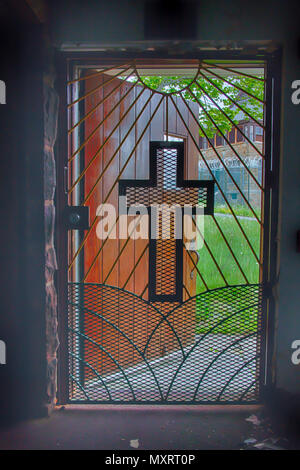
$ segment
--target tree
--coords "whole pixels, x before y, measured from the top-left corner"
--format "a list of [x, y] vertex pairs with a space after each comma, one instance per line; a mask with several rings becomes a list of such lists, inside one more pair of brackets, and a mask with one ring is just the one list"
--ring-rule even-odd
[[[177, 76], [142, 76], [141, 79], [143, 83], [151, 89], [167, 93], [173, 93], [186, 99], [200, 103], [199, 110], [199, 121], [207, 136], [210, 138], [217, 133], [217, 129], [213, 122], [218, 126], [222, 133], [226, 134], [226, 132], [231, 130], [232, 124], [226, 115], [236, 124], [238, 123], [237, 116], [241, 110], [233, 104], [237, 102], [242, 109], [250, 114], [250, 116], [259, 121], [263, 119], [263, 105], [257, 100], [240, 91], [243, 90], [262, 100], [264, 99], [264, 82], [255, 78], [231, 76], [226, 76], [226, 83], [223, 79], [214, 77], [207, 79], [199, 76], [195, 81]], [[243, 119], [250, 120], [250, 117], [244, 114]], [[204, 133], [200, 130], [200, 135], [204, 137]]]

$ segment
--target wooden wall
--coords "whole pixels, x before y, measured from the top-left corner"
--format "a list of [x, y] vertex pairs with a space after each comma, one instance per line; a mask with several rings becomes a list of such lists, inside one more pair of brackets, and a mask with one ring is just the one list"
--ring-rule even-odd
[[[166, 129], [166, 112], [165, 99], [160, 105], [153, 119], [149, 122], [161, 98], [161, 94], [154, 94], [138, 119], [138, 115], [151, 96], [151, 91], [147, 89], [142, 93], [142, 86], [134, 86], [130, 83], [115, 79], [108, 84], [100, 88], [85, 99], [84, 111], [86, 115], [115, 88], [119, 88], [85, 120], [84, 137], [86, 140], [96, 128], [97, 130], [85, 147], [84, 158], [84, 167], [89, 164], [97, 151], [97, 157], [86, 173], [84, 180], [84, 194], [88, 194], [115, 152], [115, 156], [104, 175], [96, 186], [87, 204], [90, 209], [90, 222], [94, 221], [99, 204], [105, 202], [113, 204], [118, 209], [118, 177], [121, 172], [121, 178], [144, 179], [149, 178], [149, 141], [154, 140], [164, 140], [164, 133]], [[85, 275], [94, 261], [93, 267], [85, 278], [85, 282], [94, 283], [103, 283], [125, 289], [147, 299], [148, 269], [148, 249], [145, 253], [135, 269], [134, 268], [149, 240], [120, 240], [117, 226], [115, 240], [110, 239], [104, 242], [97, 237], [95, 224], [85, 245], [83, 266]], [[140, 355], [117, 330], [102, 321], [101, 328], [95, 319], [85, 317], [85, 332], [94, 340], [101, 343], [105, 348], [105, 354], [90, 344], [85, 345], [85, 355], [97, 370], [103, 373], [115, 370], [116, 366], [109, 358], [107, 354], [112, 355], [124, 368], [142, 360]], [[152, 311], [147, 314], [144, 308], [138, 307], [122, 312], [122, 304], [118, 310], [110, 309], [106, 310], [104, 305], [98, 307], [98, 311], [124, 332], [140, 348], [144, 347], [150, 333], [162, 316]], [[186, 147], [185, 175], [191, 179], [198, 179], [198, 153], [195, 146], [173, 104], [169, 98], [168, 121], [168, 131], [171, 135], [183, 137]], [[162, 325], [152, 339], [147, 359], [161, 356], [177, 347], [170, 326]], [[176, 326], [177, 333], [181, 334], [183, 343], [186, 344], [194, 338], [194, 320], [185, 318], [181, 311], [180, 319], [170, 318], [170, 323]], [[196, 276], [191, 280], [190, 273], [193, 266], [189, 256], [184, 252], [184, 283], [187, 289], [184, 293], [184, 299], [196, 294]], [[199, 139], [197, 125], [182, 100], [175, 98], [178, 107], [190, 131], [198, 143]], [[87, 94], [112, 77], [101, 75], [86, 80], [85, 90]], [[166, 314], [175, 304], [161, 304], [157, 307]], [[192, 102], [188, 103], [197, 117], [198, 106]], [[128, 158], [142, 133], [144, 134], [128, 162]], [[103, 118], [109, 114], [115, 105], [116, 108], [100, 127]], [[116, 106], [131, 87], [132, 89], [119, 106]], [[136, 102], [124, 118], [126, 112], [137, 97]], [[122, 141], [128, 132], [127, 140]]]

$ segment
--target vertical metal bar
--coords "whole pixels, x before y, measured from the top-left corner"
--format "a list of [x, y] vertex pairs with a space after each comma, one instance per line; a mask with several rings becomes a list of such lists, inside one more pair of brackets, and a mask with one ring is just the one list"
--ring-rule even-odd
[[[79, 331], [85, 334], [84, 309], [85, 298], [84, 291], [84, 284], [81, 284], [79, 291], [79, 304], [80, 306], [78, 314], [78, 321]], [[84, 262], [85, 250], [82, 250], [75, 263], [76, 279], [75, 283], [80, 281], [84, 275]], [[77, 179], [82, 172], [85, 166], [85, 148], [79, 152], [75, 161], [76, 169], [74, 176]], [[79, 206], [84, 198], [85, 188], [85, 177], [83, 177], [75, 190], [76, 206]], [[79, 371], [79, 382], [83, 387], [85, 380], [85, 366], [83, 361], [79, 361], [78, 367]], [[79, 336], [78, 339], [79, 345], [78, 349], [79, 349], [78, 353], [79, 357], [83, 358], [85, 357], [84, 344], [84, 336]], [[86, 122], [80, 127], [78, 134], [78, 141], [79, 145], [84, 140], [85, 136]], [[76, 244], [75, 249], [77, 250], [81, 243], [84, 236], [84, 231], [81, 230], [76, 231]], [[85, 105], [85, 100], [75, 105], [76, 109], [78, 105], [78, 117], [84, 115]], [[79, 96], [84, 93], [86, 81], [81, 81], [78, 85]], [[77, 134], [77, 128], [75, 132]]]
[[265, 220], [266, 224], [264, 232], [263, 251], [264, 260], [263, 267], [263, 312], [262, 325], [264, 333], [262, 342], [263, 364], [261, 364], [260, 379], [261, 387], [267, 389], [273, 385], [273, 364], [275, 325], [275, 316], [276, 300], [274, 297], [274, 287], [277, 282], [277, 269], [278, 247], [277, 242], [278, 220], [279, 194], [280, 143], [280, 105], [281, 83], [281, 74], [280, 70], [281, 62], [281, 53], [279, 50], [267, 63], [266, 108], [266, 153], [265, 178], [266, 183], [265, 206]]
[[68, 237], [63, 225], [63, 216], [64, 210], [67, 204], [67, 196], [64, 190], [64, 168], [67, 163], [68, 147], [67, 120], [67, 91], [65, 85], [67, 78], [67, 64], [63, 56], [58, 55], [56, 59], [57, 63], [58, 79], [57, 83], [60, 99], [58, 133], [58, 144], [55, 149], [57, 166], [56, 211], [56, 241], [58, 260], [57, 284], [58, 304], [58, 332], [60, 344], [58, 350], [58, 387], [57, 394], [58, 404], [64, 404], [68, 402], [68, 365], [69, 361], [68, 342], [68, 310], [67, 299], [68, 277], [67, 273], [68, 257]]
[[169, 98], [170, 97], [166, 96], [166, 139], [168, 142], [169, 138]]

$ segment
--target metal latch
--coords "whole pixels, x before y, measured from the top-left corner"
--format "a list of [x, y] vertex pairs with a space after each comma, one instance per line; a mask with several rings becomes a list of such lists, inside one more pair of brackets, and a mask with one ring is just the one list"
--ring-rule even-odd
[[64, 219], [65, 225], [67, 230], [85, 230], [89, 229], [89, 206], [69, 206], [65, 208]]

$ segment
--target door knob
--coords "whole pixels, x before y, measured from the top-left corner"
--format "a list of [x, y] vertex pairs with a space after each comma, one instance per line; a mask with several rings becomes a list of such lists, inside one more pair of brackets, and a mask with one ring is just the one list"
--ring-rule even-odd
[[65, 208], [64, 218], [64, 222], [67, 230], [85, 230], [89, 229], [89, 207], [85, 206], [69, 206]]

